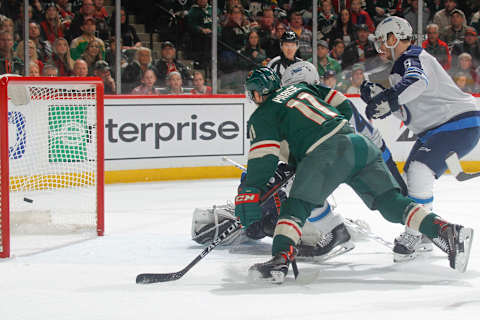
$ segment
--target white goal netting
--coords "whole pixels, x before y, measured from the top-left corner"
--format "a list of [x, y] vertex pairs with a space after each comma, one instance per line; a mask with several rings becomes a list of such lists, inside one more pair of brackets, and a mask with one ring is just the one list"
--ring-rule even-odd
[[[10, 233], [12, 237], [18, 237], [44, 234], [62, 236], [73, 233], [96, 233], [98, 225], [97, 202], [104, 199], [98, 199], [97, 180], [98, 176], [97, 133], [98, 126], [97, 115], [97, 98], [96, 85], [92, 84], [64, 83], [60, 84], [50, 83], [29, 84], [10, 82], [8, 88], [9, 95], [11, 99], [8, 104], [8, 141], [10, 197]], [[15, 247], [15, 238], [12, 242], [13, 251]]]

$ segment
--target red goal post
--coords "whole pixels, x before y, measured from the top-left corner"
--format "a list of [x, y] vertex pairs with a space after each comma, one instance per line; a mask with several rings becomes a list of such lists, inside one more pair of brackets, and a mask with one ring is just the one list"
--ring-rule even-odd
[[0, 77], [0, 211], [0, 258], [10, 257], [13, 238], [17, 235], [32, 234], [50, 234], [89, 233], [101, 236], [104, 232], [104, 103], [103, 84], [100, 78], [86, 77], [21, 77], [11, 75]]

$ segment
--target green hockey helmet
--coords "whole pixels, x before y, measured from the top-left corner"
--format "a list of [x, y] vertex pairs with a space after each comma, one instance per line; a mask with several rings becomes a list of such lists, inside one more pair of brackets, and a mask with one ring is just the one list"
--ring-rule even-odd
[[261, 67], [250, 72], [248, 76], [245, 84], [247, 93], [252, 96], [249, 97], [252, 98], [253, 96], [253, 91], [257, 91], [261, 95], [267, 95], [280, 88], [281, 86], [281, 81], [278, 75], [271, 68], [267, 67]]

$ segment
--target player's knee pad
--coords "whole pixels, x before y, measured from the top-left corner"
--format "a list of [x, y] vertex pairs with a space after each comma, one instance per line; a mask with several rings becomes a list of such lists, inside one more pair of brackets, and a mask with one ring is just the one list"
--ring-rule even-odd
[[398, 189], [392, 189], [382, 194], [375, 199], [375, 205], [385, 219], [393, 223], [403, 223], [404, 219], [405, 210], [412, 202], [412, 200], [402, 195]]
[[417, 203], [424, 205], [427, 210], [432, 210], [433, 204], [433, 186], [435, 178], [434, 172], [427, 166], [425, 164], [418, 161], [414, 161], [410, 164], [406, 174], [407, 178], [408, 190], [408, 195], [411, 199]]

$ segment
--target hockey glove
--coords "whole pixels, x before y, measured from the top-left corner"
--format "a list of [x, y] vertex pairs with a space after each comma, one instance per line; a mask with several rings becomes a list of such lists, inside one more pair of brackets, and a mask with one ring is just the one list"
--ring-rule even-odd
[[239, 190], [238, 194], [235, 198], [235, 216], [240, 218], [241, 223], [244, 227], [248, 227], [253, 223], [260, 220], [262, 217], [262, 210], [260, 206], [260, 190], [254, 187], [246, 187]]
[[385, 90], [385, 88], [379, 84], [364, 80], [361, 85], [360, 88], [360, 92], [361, 98], [366, 104], [370, 103], [374, 96], [375, 96], [384, 90]]
[[396, 111], [400, 109], [400, 106], [398, 102], [398, 97], [393, 90], [394, 89], [386, 89], [381, 92], [372, 98], [370, 102], [366, 105], [365, 113], [368, 119], [381, 119], [385, 118], [391, 114], [391, 113]]

